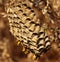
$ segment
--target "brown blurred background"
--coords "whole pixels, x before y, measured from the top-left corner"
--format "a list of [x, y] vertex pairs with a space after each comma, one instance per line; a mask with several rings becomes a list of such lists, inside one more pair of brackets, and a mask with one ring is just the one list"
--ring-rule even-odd
[[[0, 62], [60, 62], [60, 48], [58, 48], [58, 41], [57, 43], [53, 43], [52, 46], [54, 48], [51, 49], [45, 54], [41, 57], [40, 58], [39, 60], [33, 60], [29, 57], [26, 57], [28, 56], [24, 54], [21, 50], [22, 50], [22, 46], [17, 46], [16, 44], [16, 40], [12, 34], [10, 33], [9, 28], [9, 24], [8, 20], [6, 16], [6, 13], [4, 7], [5, 9], [5, 1], [8, 1], [6, 0], [0, 0]], [[59, 45], [60, 45], [60, 44], [59, 43]]]

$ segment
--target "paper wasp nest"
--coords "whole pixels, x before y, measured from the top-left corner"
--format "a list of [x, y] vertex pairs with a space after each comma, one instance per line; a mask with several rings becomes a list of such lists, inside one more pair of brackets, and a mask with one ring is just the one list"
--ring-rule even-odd
[[[47, 1], [43, 0], [44, 1], [40, 0], [32, 0], [34, 1], [30, 0], [15, 0], [17, 1], [13, 0], [9, 5], [8, 7], [7, 5], [6, 12], [7, 10], [7, 15], [9, 22], [10, 27], [10, 31], [15, 37], [19, 42], [18, 43], [20, 42], [22, 45], [27, 51], [26, 53], [31, 53], [35, 55], [36, 57], [40, 57], [41, 54], [44, 53], [51, 48], [51, 42], [54, 41], [55, 41], [55, 36], [58, 40], [58, 37], [60, 40], [60, 33], [58, 34], [59, 36], [55, 35], [56, 30], [55, 32], [55, 26], [57, 30], [58, 28], [58, 24], [57, 26], [58, 22], [58, 21], [56, 21], [57, 18], [59, 20], [60, 18], [59, 17], [60, 15], [58, 13], [56, 14], [57, 9], [56, 11], [51, 9], [55, 7], [49, 6], [52, 4], [48, 3], [52, 1], [45, 0]], [[51, 40], [50, 32], [54, 33], [52, 36], [52, 38]], [[54, 19], [56, 20], [54, 21], [53, 22]], [[57, 22], [57, 24], [54, 23]], [[49, 21], [48, 19], [49, 16]]]

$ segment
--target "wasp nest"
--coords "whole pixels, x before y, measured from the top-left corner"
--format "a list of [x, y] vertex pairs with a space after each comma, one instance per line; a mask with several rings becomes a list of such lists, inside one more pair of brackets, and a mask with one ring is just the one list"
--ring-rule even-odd
[[[12, 2], [11, 0], [8, 6], [6, 6], [5, 10], [6, 8], [7, 15], [9, 22], [10, 28], [10, 32], [14, 35], [18, 42], [19, 41], [18, 43], [17, 41], [18, 44], [21, 43], [21, 44], [25, 49], [22, 51], [26, 51], [24, 50], [28, 51], [24, 53], [31, 53], [37, 57], [40, 57], [41, 54], [46, 52], [47, 51], [51, 48], [51, 44], [52, 42], [60, 39], [60, 31], [57, 29], [60, 29], [59, 24], [58, 26], [58, 22], [60, 25], [59, 19], [60, 21], [59, 15], [60, 17], [59, 13], [60, 14], [57, 8], [56, 7], [55, 5], [54, 7], [54, 3], [52, 4], [53, 3], [49, 0], [50, 1], [46, 0], [13, 0]], [[54, 9], [56, 8], [56, 10]]]

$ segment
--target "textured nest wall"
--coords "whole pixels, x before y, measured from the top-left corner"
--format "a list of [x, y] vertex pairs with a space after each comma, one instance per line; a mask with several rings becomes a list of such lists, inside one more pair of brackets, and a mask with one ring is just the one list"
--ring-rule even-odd
[[[5, 5], [4, 5], [6, 1], [7, 1], [9, 0], [4, 1], [6, 0], [0, 0], [0, 62], [9, 62], [7, 61], [12, 62], [17, 62], [15, 61], [20, 62], [60, 62], [60, 38], [59, 41], [53, 42], [52, 45], [52, 49], [50, 49], [47, 53], [46, 51], [46, 55], [45, 53], [39, 60], [32, 61], [34, 60], [30, 59], [30, 55], [31, 56], [30, 54], [28, 58], [26, 55], [20, 50], [22, 50], [22, 46], [17, 46], [16, 44], [16, 40], [12, 34], [10, 33], [9, 28], [9, 23], [7, 18], [6, 15], [5, 8], [4, 10]], [[60, 26], [60, 20], [55, 20], [59, 22], [55, 22], [56, 25], [58, 23], [59, 28]], [[57, 1], [55, 0], [54, 0], [55, 2]], [[52, 0], [50, 0], [50, 1], [51, 1]], [[9, 3], [8, 2], [8, 4], [9, 4]], [[56, 5], [56, 4], [55, 3], [55, 5]], [[59, 32], [60, 32], [60, 31], [59, 30]]]

